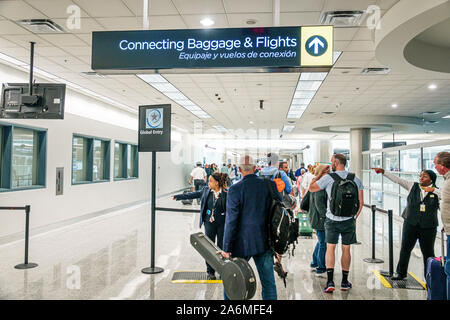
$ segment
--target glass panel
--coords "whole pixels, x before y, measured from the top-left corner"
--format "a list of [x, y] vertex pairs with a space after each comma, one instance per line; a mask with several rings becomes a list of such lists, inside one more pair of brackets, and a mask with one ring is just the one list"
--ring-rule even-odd
[[443, 145], [445, 146], [441, 146], [433, 147], [423, 148], [423, 168], [427, 170], [432, 170], [436, 172], [437, 174], [437, 172], [434, 166], [433, 161], [436, 154], [442, 151], [450, 152], [450, 145]]
[[395, 152], [390, 152], [384, 153], [384, 165], [383, 167], [385, 170], [392, 171], [396, 172], [399, 171], [399, 152], [397, 151], [393, 151]]
[[94, 149], [93, 162], [93, 181], [104, 180], [105, 178], [104, 170], [105, 171], [104, 167], [105, 159], [105, 147], [106, 143], [104, 141], [100, 140], [94, 140], [94, 144], [93, 149]]
[[123, 178], [123, 144], [119, 143], [115, 143], [114, 148], [114, 177], [117, 178]]
[[413, 149], [409, 150], [401, 150], [400, 153], [400, 171], [405, 172], [415, 172], [419, 173], [421, 170], [421, 154], [420, 149]]
[[370, 155], [370, 168], [381, 168], [382, 166], [382, 154], [380, 153], [375, 153]]
[[135, 177], [134, 171], [135, 163], [135, 146], [127, 145], [127, 176], [128, 178], [133, 177]]
[[365, 188], [364, 188], [363, 192], [364, 196], [364, 202], [365, 204], [369, 204], [371, 203], [370, 198], [370, 190]]
[[364, 188], [369, 188], [370, 186], [370, 179], [369, 181], [370, 175], [370, 171], [363, 171], [363, 184]]
[[407, 205], [407, 198], [405, 197], [401, 197], [400, 200], [400, 210], [401, 210], [399, 214], [400, 215], [402, 214]]
[[[411, 181], [415, 182], [419, 182], [419, 180], [420, 174], [400, 174], [400, 178], [402, 178]], [[402, 187], [400, 189], [400, 194], [407, 195], [409, 194], [408, 190], [407, 190]]]
[[369, 170], [370, 168], [370, 154], [363, 154], [363, 168], [361, 169], [365, 170]]
[[[399, 185], [393, 182], [387, 178], [383, 176], [383, 191], [398, 193], [399, 193]], [[398, 177], [398, 174], [394, 174], [397, 175]]]
[[379, 208], [383, 208], [383, 193], [380, 191], [375, 191], [371, 190], [371, 204], [373, 205], [375, 205]]
[[384, 209], [387, 210], [391, 209], [392, 210], [394, 215], [399, 215], [399, 197], [394, 195], [384, 193], [384, 197], [383, 201]]
[[13, 135], [12, 158], [12, 187], [15, 188], [35, 185], [37, 176], [36, 172], [37, 170], [37, 134], [34, 130], [18, 128], [13, 128]]
[[378, 174], [373, 171], [371, 171], [370, 174], [370, 188], [373, 189], [381, 191], [382, 189], [382, 174]]
[[[0, 180], [1, 182], [2, 173], [1, 168], [2, 170], [3, 162], [2, 164], [3, 158], [3, 127], [0, 126]], [[2, 187], [0, 182], [0, 188]]]
[[87, 180], [87, 172], [86, 168], [87, 164], [87, 139], [80, 137], [73, 136], [72, 160], [72, 183], [79, 182], [83, 182]]

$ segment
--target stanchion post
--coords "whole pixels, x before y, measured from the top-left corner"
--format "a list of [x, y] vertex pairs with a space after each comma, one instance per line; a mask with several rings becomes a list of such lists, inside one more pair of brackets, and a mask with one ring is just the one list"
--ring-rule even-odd
[[152, 150], [152, 172], [151, 195], [151, 263], [150, 267], [142, 269], [142, 273], [149, 274], [155, 274], [160, 273], [164, 271], [164, 269], [159, 267], [155, 267], [155, 225], [156, 203], [156, 152]]
[[367, 262], [368, 263], [383, 263], [384, 261], [375, 257], [376, 253], [375, 246], [375, 234], [376, 230], [375, 226], [376, 216], [376, 205], [372, 205], [371, 207], [372, 215], [372, 257], [363, 259], [363, 261]]
[[393, 212], [392, 210], [388, 210], [388, 214], [389, 234], [389, 276], [392, 277], [393, 275], [393, 259], [394, 261], [393, 254]]
[[394, 272], [393, 261], [394, 260], [393, 255], [393, 212], [392, 210], [388, 210], [388, 226], [389, 240], [388, 238], [389, 244], [389, 271], [384, 271], [380, 272], [381, 275], [392, 278]]
[[24, 262], [23, 264], [19, 264], [14, 267], [17, 269], [28, 269], [33, 268], [38, 266], [38, 264], [34, 263], [29, 263], [28, 259], [29, 243], [29, 228], [30, 212], [31, 208], [30, 205], [26, 205], [25, 208], [26, 219], [25, 228], [25, 253]]

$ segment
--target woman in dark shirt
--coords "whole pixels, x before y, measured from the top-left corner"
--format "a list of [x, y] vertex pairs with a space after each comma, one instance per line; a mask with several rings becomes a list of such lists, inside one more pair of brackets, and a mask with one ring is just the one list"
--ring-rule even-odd
[[[217, 237], [217, 245], [222, 250], [225, 220], [227, 193], [227, 183], [228, 175], [224, 173], [214, 172], [209, 178], [208, 186], [206, 186], [200, 191], [174, 195], [173, 200], [201, 199], [200, 222], [200, 229], [204, 223], [205, 226], [205, 235], [215, 243]], [[207, 267], [208, 279], [211, 280], [215, 280], [215, 270], [206, 262]]]

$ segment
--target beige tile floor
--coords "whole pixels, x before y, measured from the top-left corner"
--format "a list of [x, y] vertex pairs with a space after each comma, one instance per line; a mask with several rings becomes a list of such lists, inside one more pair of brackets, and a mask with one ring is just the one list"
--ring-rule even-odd
[[[23, 262], [23, 240], [0, 245], [0, 299], [201, 299], [223, 299], [222, 284], [174, 284], [170, 282], [174, 271], [201, 271], [205, 269], [204, 262], [189, 243], [189, 234], [198, 231], [198, 214], [171, 212], [158, 212], [156, 219], [156, 266], [163, 267], [165, 272], [155, 275], [141, 274], [141, 269], [150, 265], [150, 205], [145, 203], [72, 225], [33, 236], [30, 241], [30, 261], [40, 264], [37, 268], [23, 271], [14, 269], [14, 265]], [[352, 246], [352, 261], [349, 279], [353, 282], [353, 289], [345, 293], [338, 290], [331, 295], [322, 292], [326, 279], [315, 276], [309, 266], [316, 239], [300, 239], [294, 257], [284, 259], [289, 272], [286, 289], [281, 280], [277, 278], [278, 299], [308, 300], [312, 299], [351, 300], [397, 299], [401, 300], [426, 299], [426, 291], [385, 288], [373, 274], [372, 268], [387, 269], [387, 218], [378, 216], [377, 256], [385, 260], [384, 265], [370, 265], [361, 260], [371, 255], [370, 212], [366, 208], [357, 226], [358, 238], [363, 244]], [[410, 270], [423, 279], [422, 260], [416, 248], [411, 258]], [[198, 208], [198, 205], [184, 206], [179, 202], [175, 202], [167, 198], [158, 201], [158, 206]], [[401, 227], [397, 222], [394, 229], [395, 246], [394, 251], [397, 260], [399, 250], [398, 243]], [[336, 266], [336, 284], [340, 284], [341, 274], [340, 267]], [[261, 299], [260, 285], [254, 299]]]

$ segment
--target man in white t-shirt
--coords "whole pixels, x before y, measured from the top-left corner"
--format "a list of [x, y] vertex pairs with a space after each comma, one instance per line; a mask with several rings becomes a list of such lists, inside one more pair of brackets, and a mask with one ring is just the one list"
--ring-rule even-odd
[[[207, 176], [206, 171], [202, 168], [202, 164], [201, 162], [197, 162], [196, 164], [196, 168], [193, 169], [190, 175], [189, 185], [191, 185], [192, 181], [194, 182], [194, 187], [195, 191], [198, 191], [203, 188], [203, 187], [206, 183]], [[197, 203], [199, 203], [200, 199], [197, 199]]]
[[[333, 172], [333, 176], [329, 175], [330, 170], [330, 166], [326, 166], [311, 183], [309, 188], [309, 192], [316, 192], [322, 190], [326, 190], [328, 198], [325, 227], [325, 234], [327, 245], [326, 256], [327, 280], [327, 284], [324, 291], [330, 293], [334, 291], [335, 287], [333, 278], [334, 274], [335, 258], [335, 254], [336, 246], [341, 236], [342, 250], [341, 266], [343, 275], [341, 285], [341, 291], [347, 291], [352, 288], [352, 284], [348, 280], [351, 258], [350, 245], [356, 243], [356, 220], [361, 212], [364, 203], [363, 194], [363, 187], [359, 178], [345, 170], [347, 160], [345, 156], [341, 154], [334, 154], [331, 160], [331, 169]], [[359, 208], [354, 216], [337, 216], [332, 213], [330, 209], [330, 200], [332, 197], [332, 188], [337, 174], [342, 179], [352, 179], [358, 190], [358, 194]]]

